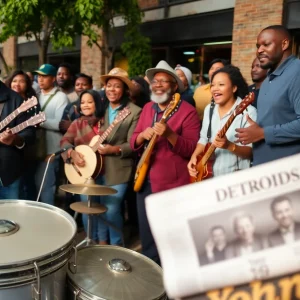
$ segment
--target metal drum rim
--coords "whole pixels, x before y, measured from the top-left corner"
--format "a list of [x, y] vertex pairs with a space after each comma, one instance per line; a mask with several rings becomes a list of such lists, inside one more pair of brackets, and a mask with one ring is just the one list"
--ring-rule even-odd
[[[31, 274], [26, 276], [20, 277], [13, 277], [8, 280], [1, 282], [1, 279], [0, 282], [0, 290], [2, 289], [18, 287], [30, 284], [36, 282], [36, 276]], [[70, 255], [66, 257], [65, 256], [63, 260], [56, 265], [51, 267], [52, 268], [46, 268], [45, 270], [41, 271], [41, 279], [48, 276], [49, 275], [56, 272], [62, 268], [68, 263], [70, 256]]]
[[[36, 276], [34, 270], [34, 265], [31, 263], [30, 268], [14, 269], [12, 271], [5, 273], [1, 273], [0, 269], [0, 289], [4, 287], [4, 288], [23, 285], [32, 282], [36, 281]], [[68, 248], [68, 250], [56, 256], [42, 264], [37, 263], [39, 268], [40, 266], [41, 278], [47, 276], [52, 273], [56, 271], [65, 265], [69, 260], [71, 256], [71, 253], [75, 243]], [[9, 277], [4, 278], [6, 279], [1, 279], [1, 275], [12, 275]], [[26, 275], [19, 276], [22, 271]], [[53, 263], [56, 262], [56, 264]]]
[[[146, 261], [150, 262], [152, 265], [162, 272], [162, 268], [154, 262], [154, 261], [138, 252], [131, 249], [125, 248], [120, 246], [108, 245], [94, 245], [90, 246], [79, 249], [77, 255], [82, 251], [84, 250], [96, 248], [95, 249], [107, 248], [118, 249], [125, 249], [126, 252], [129, 252], [138, 257], [140, 257]], [[72, 274], [68, 268], [67, 273], [67, 282], [69, 282], [74, 289], [75, 290], [79, 290], [81, 294], [78, 296], [83, 295], [81, 296], [86, 297], [88, 298], [83, 300], [108, 300], [92, 294], [84, 288], [78, 285], [70, 276], [70, 274]], [[161, 295], [155, 298], [151, 299], [152, 300], [163, 300], [167, 299], [166, 296], [166, 291], [164, 291]], [[163, 276], [162, 273], [161, 276]]]
[[77, 233], [77, 225], [74, 219], [66, 212], [58, 208], [48, 204], [33, 201], [25, 200], [0, 200], [0, 208], [1, 210], [1, 205], [6, 204], [15, 204], [20, 203], [24, 204], [28, 207], [40, 207], [48, 209], [50, 211], [55, 212], [64, 217], [71, 222], [75, 229], [74, 234], [70, 237], [69, 241], [64, 244], [58, 249], [49, 253], [25, 260], [14, 263], [10, 263], [0, 264], [0, 273], [1, 275], [1, 270], [12, 269], [11, 273], [18, 270], [12, 270], [15, 269], [20, 269], [24, 266], [23, 270], [28, 270], [33, 269], [33, 263], [35, 262], [39, 263], [44, 261], [49, 260], [49, 263], [54, 262], [59, 254], [63, 255], [69, 252], [74, 245], [75, 237]]
[[[79, 295], [78, 296], [79, 298], [77, 299], [88, 300], [109, 300], [104, 298], [94, 295], [82, 288], [77, 286], [77, 285], [68, 275], [67, 277], [67, 286], [71, 287], [72, 292], [76, 291], [80, 291]], [[156, 298], [150, 299], [153, 300], [166, 300], [168, 299], [165, 291], [162, 295]]]

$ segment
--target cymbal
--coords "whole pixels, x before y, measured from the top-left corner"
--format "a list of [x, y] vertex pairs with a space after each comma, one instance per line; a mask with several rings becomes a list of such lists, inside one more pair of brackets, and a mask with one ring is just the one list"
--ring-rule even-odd
[[91, 207], [88, 207], [88, 203], [86, 202], [75, 202], [70, 205], [70, 208], [75, 211], [84, 214], [99, 214], [104, 213], [108, 210], [107, 209], [105, 206], [98, 203], [96, 203], [92, 202]]
[[110, 187], [101, 185], [93, 184], [65, 184], [67, 185], [62, 185], [61, 184], [60, 189], [67, 192], [75, 194], [88, 195], [95, 195], [93, 196], [102, 195], [109, 195], [116, 194], [117, 192], [118, 191]]

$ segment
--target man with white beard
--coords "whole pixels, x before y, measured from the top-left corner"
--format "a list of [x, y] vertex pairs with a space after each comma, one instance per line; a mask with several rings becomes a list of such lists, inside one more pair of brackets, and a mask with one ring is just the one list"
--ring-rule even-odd
[[168, 118], [165, 124], [159, 123], [164, 111], [172, 99], [175, 93], [183, 91], [183, 84], [174, 70], [164, 61], [160, 61], [157, 66], [146, 71], [146, 75], [150, 82], [151, 97], [151, 101], [144, 106], [137, 125], [130, 141], [131, 147], [136, 151], [142, 151], [144, 147], [155, 133], [159, 136], [152, 154], [150, 167], [144, 183], [141, 189], [137, 194], [137, 205], [139, 224], [139, 228], [143, 254], [160, 264], [158, 253], [148, 222], [145, 207], [145, 199], [148, 195], [184, 185], [189, 183], [189, 176], [186, 166], [191, 156], [199, 138], [200, 123], [197, 114], [196, 109], [186, 102], [181, 100], [175, 112]]

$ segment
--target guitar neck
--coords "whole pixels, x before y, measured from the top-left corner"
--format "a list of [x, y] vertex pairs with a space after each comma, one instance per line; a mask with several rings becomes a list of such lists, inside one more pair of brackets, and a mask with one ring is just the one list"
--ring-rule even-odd
[[[14, 134], [15, 134], [21, 131], [30, 126], [32, 125], [27, 122], [29, 121], [26, 121], [12, 128], [10, 128], [11, 133]], [[2, 134], [3, 136], [3, 133], [1, 133], [0, 136], [0, 138]]]
[[20, 114], [19, 110], [17, 109], [10, 114], [2, 121], [0, 123], [0, 130], [1, 130], [6, 126]]
[[96, 142], [94, 146], [92, 146], [93, 151], [96, 152], [97, 150], [100, 146], [105, 140], [111, 132], [112, 130], [118, 122], [114, 121], [113, 121], [109, 127], [103, 132], [99, 138], [97, 144]]
[[230, 126], [234, 120], [236, 116], [236, 115], [234, 112], [229, 118], [225, 124], [220, 131], [218, 135], [221, 138], [223, 138], [225, 135]]
[[[222, 138], [224, 137], [226, 133], [236, 116], [236, 115], [234, 112], [229, 118], [225, 124], [220, 131], [218, 135], [221, 139]], [[203, 156], [202, 158], [202, 162], [204, 166], [205, 165], [211, 156], [214, 152], [216, 148], [212, 143], [211, 145]]]

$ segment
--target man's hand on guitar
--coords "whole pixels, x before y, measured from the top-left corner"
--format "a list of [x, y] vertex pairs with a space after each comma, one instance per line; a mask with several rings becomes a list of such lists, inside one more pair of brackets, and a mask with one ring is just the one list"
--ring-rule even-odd
[[0, 142], [3, 144], [10, 146], [14, 146], [16, 145], [21, 146], [22, 144], [21, 138], [17, 135], [13, 134], [10, 130], [10, 129], [7, 128], [2, 134], [1, 132], [0, 138]]
[[189, 174], [192, 177], [196, 177], [198, 172], [197, 171], [195, 167], [197, 163], [197, 157], [193, 155], [190, 160], [187, 166]]
[[74, 163], [80, 167], [84, 167], [85, 166], [85, 162], [83, 154], [80, 153], [74, 150], [71, 153], [71, 157]]
[[217, 137], [216, 135], [214, 142], [213, 140], [213, 145], [217, 148], [228, 149], [230, 143], [227, 138], [226, 135], [222, 138], [219, 137], [217, 133]]
[[146, 128], [142, 133], [142, 138], [146, 140], [150, 140], [154, 134], [154, 129], [150, 127]]
[[156, 122], [153, 127], [154, 133], [155, 133], [160, 136], [162, 136], [168, 138], [173, 132], [166, 123], [160, 123]]

